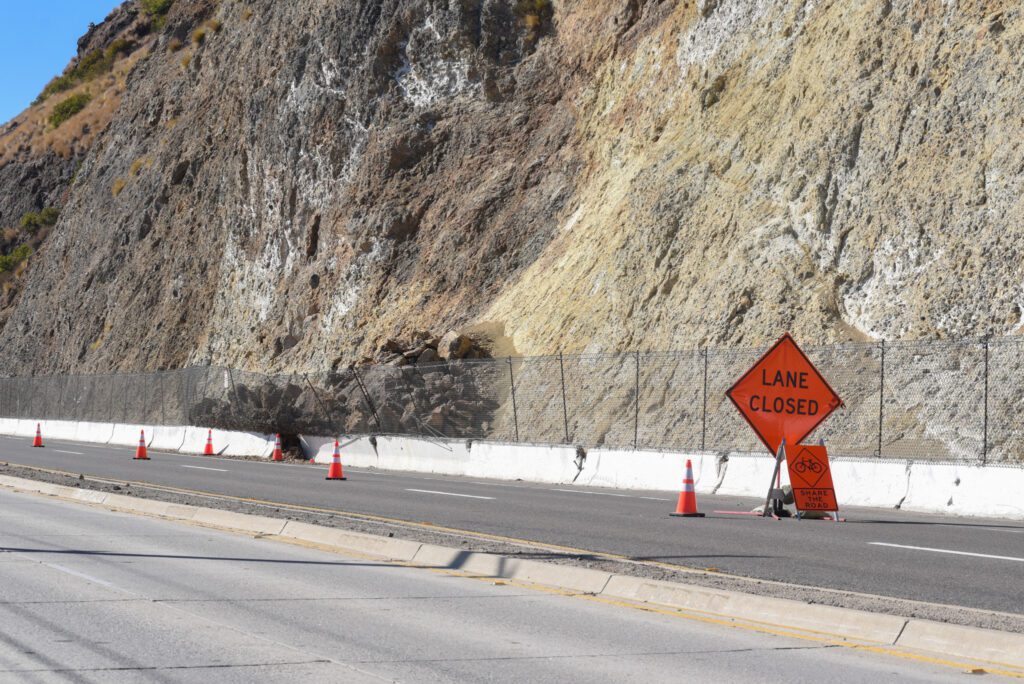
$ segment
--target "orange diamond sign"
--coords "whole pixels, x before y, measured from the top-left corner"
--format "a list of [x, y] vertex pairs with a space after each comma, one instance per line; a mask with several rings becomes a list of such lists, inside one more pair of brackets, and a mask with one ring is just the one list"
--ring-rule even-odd
[[796, 446], [837, 408], [842, 405], [842, 401], [796, 344], [788, 332], [774, 344], [726, 393], [771, 453], [776, 454], [784, 438], [788, 449]]

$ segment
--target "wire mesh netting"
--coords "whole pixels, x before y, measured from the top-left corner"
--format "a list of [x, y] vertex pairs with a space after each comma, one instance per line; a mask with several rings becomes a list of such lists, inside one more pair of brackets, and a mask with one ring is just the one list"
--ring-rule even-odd
[[[319, 434], [387, 434], [628, 448], [762, 452], [763, 447], [724, 392], [761, 356], [762, 349], [706, 349], [676, 352], [554, 356], [452, 361], [422, 365], [357, 367], [330, 372], [271, 374], [217, 367], [198, 367], [142, 374], [0, 378], [0, 417], [160, 425], [197, 425], [244, 431]], [[805, 348], [807, 355], [845, 402], [809, 439], [824, 441], [835, 455], [1021, 465], [1024, 459], [1024, 341], [1012, 337], [998, 340], [935, 341], [847, 344]]]

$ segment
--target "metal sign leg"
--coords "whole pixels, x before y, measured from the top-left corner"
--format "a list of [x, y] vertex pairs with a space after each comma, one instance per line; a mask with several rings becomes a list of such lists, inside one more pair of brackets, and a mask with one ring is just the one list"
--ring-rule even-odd
[[781, 487], [778, 486], [780, 475], [781, 465], [785, 459], [785, 439], [780, 444], [776, 457], [775, 466], [772, 476], [764, 508], [763, 515], [765, 517], [771, 516], [780, 517], [784, 509], [783, 493]]

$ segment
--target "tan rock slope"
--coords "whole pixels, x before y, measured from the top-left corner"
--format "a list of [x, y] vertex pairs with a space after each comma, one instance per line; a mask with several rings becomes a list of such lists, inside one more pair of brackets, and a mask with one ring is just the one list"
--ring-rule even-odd
[[802, 342], [1015, 334], [1022, 324], [1020, 59], [1024, 22], [1017, 2], [670, 0], [351, 0], [176, 0], [132, 66], [112, 118], [88, 149], [52, 234], [31, 261], [23, 294], [0, 336], [0, 371], [153, 369], [203, 361], [256, 369], [322, 369], [371, 354], [384, 340], [421, 330], [474, 329], [501, 338], [502, 349], [527, 354], [761, 344], [789, 328]]

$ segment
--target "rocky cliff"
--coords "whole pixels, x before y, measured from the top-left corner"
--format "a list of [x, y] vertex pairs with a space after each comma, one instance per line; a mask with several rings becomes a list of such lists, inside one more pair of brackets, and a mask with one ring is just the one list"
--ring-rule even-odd
[[[388, 338], [453, 328], [493, 336], [500, 353], [642, 350], [762, 343], [788, 328], [803, 342], [1017, 333], [1022, 321], [1022, 169], [1019, 60], [1024, 24], [1018, 4], [1007, 1], [671, 0], [173, 0], [154, 15], [151, 2], [125, 5], [90, 35], [105, 49], [128, 34], [132, 48], [117, 54], [104, 89], [68, 121], [14, 144], [24, 124], [3, 129], [0, 188], [23, 204], [0, 207], [0, 224], [11, 225], [22, 212], [60, 204], [60, 216], [28, 263], [1, 334], [0, 370], [11, 373], [161, 368], [209, 362], [255, 369], [329, 368], [374, 352]], [[46, 121], [55, 105], [51, 97], [14, 121]], [[73, 145], [56, 133], [76, 131]]]

